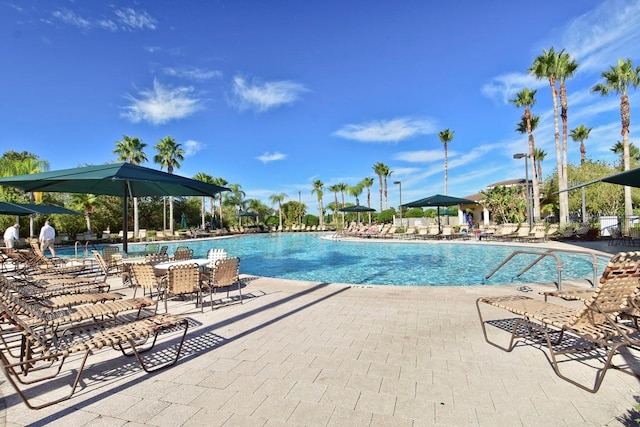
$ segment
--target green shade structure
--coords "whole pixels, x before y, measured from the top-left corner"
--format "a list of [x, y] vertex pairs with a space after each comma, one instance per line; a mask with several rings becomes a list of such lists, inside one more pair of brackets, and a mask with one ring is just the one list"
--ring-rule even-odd
[[438, 225], [440, 231], [440, 207], [445, 207], [464, 204], [475, 204], [476, 202], [472, 200], [461, 198], [444, 195], [436, 194], [436, 195], [410, 202], [402, 205], [404, 207], [437, 207]]
[[181, 217], [180, 228], [185, 229], [187, 228], [187, 222], [185, 213], [182, 213]]
[[17, 188], [27, 192], [55, 192], [109, 195], [122, 197], [123, 203], [123, 251], [127, 252], [127, 206], [129, 197], [160, 196], [213, 196], [223, 191], [230, 191], [227, 188], [128, 163], [114, 163], [94, 166], [90, 166], [9, 177], [0, 178], [0, 186], [8, 186]]
[[352, 205], [354, 206], [349, 206], [339, 209], [339, 211], [346, 212], [354, 212], [358, 213], [363, 212], [375, 212], [375, 209], [364, 206], [358, 205]]
[[34, 214], [50, 215], [54, 214], [79, 215], [83, 215], [83, 213], [58, 206], [53, 205], [35, 204], [0, 202], [0, 214], [16, 215], [23, 216]]

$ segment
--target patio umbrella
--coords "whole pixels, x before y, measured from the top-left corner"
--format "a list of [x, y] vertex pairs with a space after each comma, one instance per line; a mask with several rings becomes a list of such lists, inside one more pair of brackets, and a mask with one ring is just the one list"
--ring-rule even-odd
[[354, 205], [350, 206], [344, 207], [338, 210], [348, 213], [353, 212], [357, 213], [357, 221], [359, 224], [360, 220], [360, 213], [363, 212], [375, 212], [375, 209], [365, 206], [357, 205]]
[[242, 226], [241, 219], [243, 217], [250, 217], [254, 218], [254, 219], [258, 217], [258, 214], [254, 213], [255, 212], [244, 211], [240, 211], [238, 214], [239, 219], [240, 217], [239, 224], [241, 226]]
[[212, 196], [223, 191], [230, 191], [227, 188], [128, 163], [113, 163], [103, 165], [82, 167], [2, 178], [0, 178], [0, 185], [15, 187], [27, 192], [39, 191], [46, 192], [81, 193], [118, 196], [122, 197], [123, 209], [123, 251], [127, 251], [127, 231], [128, 227], [127, 206], [129, 197], [160, 196]]
[[180, 228], [185, 229], [187, 228], [187, 222], [185, 213], [182, 213], [181, 217]]
[[475, 204], [476, 202], [472, 200], [444, 195], [437, 194], [432, 196], [404, 204], [401, 206], [408, 207], [437, 207], [437, 212], [438, 226], [439, 232], [441, 228], [440, 223], [440, 207], [445, 207], [463, 204]]
[[20, 206], [16, 204], [5, 202], [0, 201], [0, 214], [13, 215], [23, 216], [24, 215], [30, 215], [35, 212]]

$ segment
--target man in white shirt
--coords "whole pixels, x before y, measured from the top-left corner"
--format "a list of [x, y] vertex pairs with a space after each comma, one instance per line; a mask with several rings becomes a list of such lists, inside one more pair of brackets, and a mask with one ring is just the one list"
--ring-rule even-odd
[[19, 224], [17, 223], [7, 228], [4, 234], [4, 238], [5, 246], [8, 248], [13, 248], [15, 244], [15, 241], [19, 239], [18, 228], [19, 230]]
[[54, 247], [55, 233], [55, 229], [50, 225], [47, 219], [41, 229], [39, 238], [41, 245], [41, 251], [44, 253], [47, 248], [50, 250], [52, 256], [54, 257], [56, 256]]

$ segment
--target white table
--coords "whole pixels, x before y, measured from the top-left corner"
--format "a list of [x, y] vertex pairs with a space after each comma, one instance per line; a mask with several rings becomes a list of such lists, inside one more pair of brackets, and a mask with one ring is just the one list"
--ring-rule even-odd
[[194, 258], [194, 259], [164, 262], [154, 265], [154, 268], [161, 270], [168, 270], [171, 266], [182, 265], [190, 265], [197, 264], [200, 268], [202, 270], [212, 262], [207, 258]]

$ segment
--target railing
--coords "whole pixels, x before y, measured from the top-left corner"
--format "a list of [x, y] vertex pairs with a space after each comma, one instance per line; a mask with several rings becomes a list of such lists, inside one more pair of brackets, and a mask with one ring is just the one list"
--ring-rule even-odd
[[590, 255], [592, 259], [592, 265], [593, 275], [590, 281], [592, 287], [595, 287], [597, 280], [598, 261], [596, 256], [593, 252], [577, 250], [550, 249], [544, 252], [529, 250], [517, 250], [513, 252], [486, 276], [484, 279], [487, 280], [492, 276], [513, 258], [518, 255], [523, 254], [539, 255], [537, 258], [517, 273], [514, 278], [518, 278], [546, 257], [553, 257], [556, 261], [557, 276], [558, 276], [556, 286], [558, 290], [562, 290], [562, 261], [556, 252], [565, 253], [572, 253], [577, 254]]

